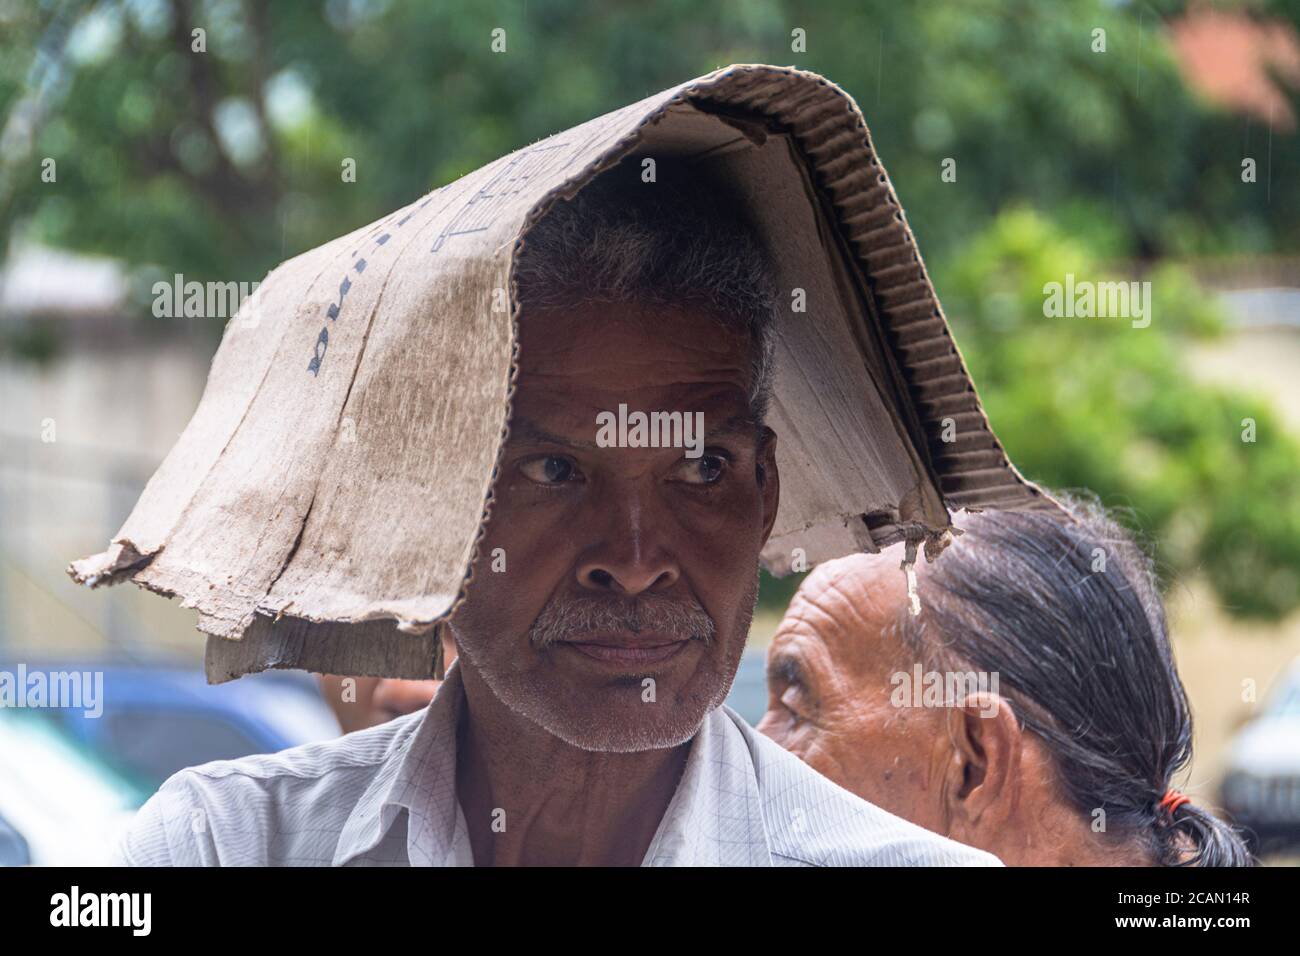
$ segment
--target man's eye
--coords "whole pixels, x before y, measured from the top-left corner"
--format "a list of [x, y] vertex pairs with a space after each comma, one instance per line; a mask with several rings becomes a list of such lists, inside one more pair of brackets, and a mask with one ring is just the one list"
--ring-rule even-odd
[[698, 458], [686, 459], [678, 465], [675, 474], [677, 479], [689, 484], [702, 485], [713, 484], [720, 480], [725, 473], [729, 462], [725, 456], [714, 454], [705, 454]]
[[574, 460], [564, 456], [540, 456], [521, 462], [519, 468], [525, 477], [540, 484], [549, 485], [583, 480]]

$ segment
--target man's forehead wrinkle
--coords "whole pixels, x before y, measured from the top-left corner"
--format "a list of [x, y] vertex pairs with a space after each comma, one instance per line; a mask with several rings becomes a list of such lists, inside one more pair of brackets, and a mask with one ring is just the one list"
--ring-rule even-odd
[[644, 387], [669, 388], [724, 387], [744, 390], [748, 388], [749, 368], [742, 360], [734, 363], [698, 362], [683, 356], [619, 356], [616, 361], [609, 361], [610, 349], [601, 348], [582, 360], [548, 356], [521, 357], [519, 372], [521, 384], [540, 380], [562, 383], [567, 387], [576, 381], [596, 387], [607, 381], [626, 387], [627, 381], [634, 381]]
[[[745, 356], [747, 340], [743, 337], [728, 333], [725, 329], [707, 330], [707, 335], [685, 337], [672, 329], [672, 322], [666, 322], [651, 328], [634, 330], [617, 324], [590, 327], [572, 326], [565, 328], [556, 328], [546, 333], [534, 329], [535, 334], [545, 336], [538, 341], [531, 343], [530, 351], [539, 352], [544, 351], [559, 356], [582, 354], [606, 348], [612, 341], [627, 346], [629, 353], [662, 348], [688, 354], [702, 354], [722, 357]], [[522, 345], [526, 348], [530, 345], [526, 340]]]
[[711, 424], [706, 413], [704, 438], [706, 442], [714, 439], [732, 435], [753, 435], [758, 426], [757, 420], [748, 411], [734, 414], [715, 424]]
[[746, 394], [728, 383], [712, 384], [691, 387], [690, 394], [663, 394], [661, 390], [629, 388], [583, 390], [535, 388], [517, 393], [510, 423], [512, 441], [525, 441], [531, 438], [541, 443], [563, 443], [590, 446], [601, 423], [600, 415], [618, 414], [619, 405], [626, 405], [628, 413], [703, 413], [704, 441], [729, 435], [753, 435], [758, 426]]
[[514, 418], [510, 423], [510, 431], [509, 442], [513, 444], [550, 444], [589, 448], [598, 447], [594, 440], [579, 439], [550, 432], [528, 418]]
[[791, 603], [781, 623], [782, 632], [792, 631], [796, 634], [801, 633], [818, 644], [823, 644], [825, 640], [823, 628], [828, 621], [834, 627], [834, 618], [821, 606], [800, 589]]
[[[567, 375], [572, 373], [597, 374], [603, 369], [635, 369], [642, 374], [653, 373], [659, 378], [679, 378], [684, 382], [694, 382], [710, 376], [725, 381], [747, 378], [750, 365], [749, 347], [745, 340], [720, 330], [704, 335], [676, 334], [671, 319], [658, 322], [653, 333], [629, 329], [621, 322], [585, 328], [575, 323], [559, 323], [550, 330], [524, 334], [520, 349], [520, 369], [529, 374]], [[617, 356], [617, 362], [609, 362], [611, 354]]]
[[841, 584], [843, 574], [829, 573], [815, 578], [810, 577], [800, 589], [797, 616], [817, 629], [823, 640], [839, 637], [844, 630], [857, 631], [864, 623], [854, 598]]
[[877, 603], [870, 589], [862, 587], [858, 579], [850, 576], [841, 576], [827, 583], [820, 596], [825, 606], [827, 615], [839, 624], [844, 636], [857, 636], [869, 630], [872, 624], [873, 612], [877, 611]]
[[[552, 431], [528, 417], [517, 415], [511, 418], [509, 442], [513, 444], [555, 444], [586, 448], [599, 448], [596, 441]], [[750, 434], [756, 427], [755, 419], [749, 413], [735, 413], [716, 425], [710, 426], [706, 415], [704, 438], [706, 442], [725, 436], [737, 434]], [[594, 431], [596, 426], [590, 422], [584, 421], [578, 428], [579, 432]]]
[[859, 622], [869, 624], [871, 619], [888, 615], [905, 599], [902, 571], [895, 574], [893, 562], [883, 554], [856, 554], [822, 564], [804, 584], [813, 594], [820, 592], [827, 595], [827, 604], [832, 607], [843, 607], [846, 613]]
[[709, 309], [690, 302], [612, 301], [597, 297], [591, 297], [566, 308], [524, 306], [523, 321], [531, 328], [552, 328], [556, 326], [587, 327], [595, 329], [615, 329], [660, 334], [666, 322], [673, 322], [694, 330], [717, 331], [743, 339], [744, 334], [737, 325], [732, 324]]
[[590, 395], [599, 397], [599, 402], [661, 403], [664, 395], [693, 395], [697, 401], [740, 402], [749, 394], [745, 383], [737, 377], [701, 375], [694, 379], [675, 377], [671, 379], [655, 379], [626, 366], [608, 369], [563, 371], [555, 372], [521, 369], [519, 373], [516, 394], [531, 398], [550, 401], [557, 397], [577, 398]]

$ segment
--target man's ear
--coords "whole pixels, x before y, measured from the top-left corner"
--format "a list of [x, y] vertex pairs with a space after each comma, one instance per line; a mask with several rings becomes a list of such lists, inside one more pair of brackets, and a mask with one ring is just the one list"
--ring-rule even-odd
[[780, 488], [779, 475], [775, 456], [777, 437], [776, 433], [768, 426], [764, 426], [759, 439], [756, 460], [756, 476], [763, 501], [763, 525], [762, 544], [765, 545], [773, 529], [779, 507]]
[[967, 696], [962, 703], [947, 708], [947, 728], [952, 748], [945, 773], [944, 788], [947, 818], [969, 832], [1001, 823], [1012, 812], [1019, 777], [1022, 746], [1022, 731], [1012, 708], [1006, 699], [995, 693], [981, 692]]

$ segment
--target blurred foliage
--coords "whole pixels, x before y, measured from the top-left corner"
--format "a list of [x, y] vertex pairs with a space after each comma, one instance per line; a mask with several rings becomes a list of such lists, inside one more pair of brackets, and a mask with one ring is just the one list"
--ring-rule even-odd
[[37, 365], [47, 365], [52, 362], [59, 356], [62, 344], [56, 329], [51, 323], [38, 321], [26, 321], [5, 324], [0, 330], [0, 356], [7, 353]]
[[[1072, 0], [939, 0], [922, 4], [851, 0], [809, 4], [772, 0], [721, 3], [536, 0], [434, 3], [358, 0], [272, 4], [250, 0], [0, 0], [0, 117], [21, 116], [0, 163], [0, 229], [22, 221], [37, 238], [68, 248], [106, 252], [203, 280], [256, 280], [281, 260], [359, 226], [506, 152], [731, 61], [792, 64], [826, 74], [857, 97], [929, 259], [944, 258], [1009, 202], [1026, 201], [1110, 238], [1113, 254], [1158, 255], [1300, 247], [1300, 178], [1270, 173], [1300, 167], [1300, 137], [1275, 137], [1250, 120], [1207, 110], [1185, 92], [1160, 23], [1184, 4]], [[1240, 183], [1242, 153], [1257, 154], [1267, 189]], [[58, 160], [58, 184], [40, 182], [39, 159]], [[1294, 16], [1295, 0], [1247, 6]], [[958, 160], [958, 183], [940, 181], [940, 163]], [[793, 29], [806, 30], [807, 53], [791, 52]], [[507, 52], [491, 52], [492, 30], [506, 30]], [[357, 182], [342, 182], [343, 159], [356, 160]], [[194, 29], [205, 30], [206, 53], [191, 52]], [[1106, 30], [1106, 53], [1092, 52], [1095, 29]]]
[[[1193, 384], [1180, 359], [1187, 338], [1214, 334], [1218, 320], [1188, 276], [1161, 260], [1207, 255], [1300, 251], [1300, 138], [1209, 107], [1186, 91], [1162, 22], [1188, 7], [1178, 0], [944, 0], [904, 4], [886, 0], [733, 0], [728, 3], [529, 0], [433, 3], [392, 0], [325, 0], [277, 4], [245, 0], [0, 0], [0, 240], [15, 235], [70, 249], [116, 255], [138, 270], [132, 287], [146, 291], [155, 277], [253, 282], [284, 259], [359, 227], [504, 153], [729, 62], [793, 64], [831, 77], [859, 101], [935, 276], [995, 426], [1023, 471], [1049, 485], [1094, 488], [1109, 505], [1132, 505], [1134, 522], [1160, 536], [1162, 558], [1174, 569], [1201, 568], [1239, 612], [1274, 615], [1296, 606], [1300, 517], [1296, 449], [1264, 406]], [[1044, 282], [1104, 274], [1100, 262], [1141, 262], [1156, 292], [1156, 315], [1148, 330], [1112, 320], [1046, 319], [1042, 311]], [[1217, 5], [1300, 23], [1300, 0], [1245, 0]], [[1259, 183], [1240, 182], [1244, 156], [1258, 159]], [[1240, 421], [1257, 421], [1258, 442], [1242, 443]], [[57, 160], [57, 183], [41, 182], [41, 161]], [[807, 52], [790, 49], [794, 29], [806, 30]], [[506, 53], [490, 49], [495, 28], [506, 30]], [[947, 158], [957, 160], [956, 183], [939, 177]], [[192, 52], [194, 29], [205, 30], [206, 53]], [[48, 342], [25, 343], [26, 354], [48, 355]], [[1092, 50], [1097, 29], [1106, 30], [1106, 52]], [[346, 159], [356, 162], [355, 183], [340, 175]]]
[[[1044, 306], [1048, 283], [1117, 281], [1131, 278], [1108, 274], [1091, 249], [1030, 210], [1005, 211], [941, 271], [936, 283], [987, 412], [1011, 459], [1027, 474], [1051, 487], [1089, 489], [1160, 546], [1156, 555], [1164, 574], [1200, 570], [1234, 612], [1248, 616], [1279, 616], [1300, 604], [1300, 444], [1261, 401], [1193, 382], [1183, 360], [1189, 338], [1217, 335], [1221, 324], [1213, 300], [1205, 297], [1185, 269], [1164, 263], [1138, 280], [1150, 282], [1150, 326], [1136, 328], [1130, 318], [1047, 317]], [[1254, 441], [1243, 439], [1252, 420]]]

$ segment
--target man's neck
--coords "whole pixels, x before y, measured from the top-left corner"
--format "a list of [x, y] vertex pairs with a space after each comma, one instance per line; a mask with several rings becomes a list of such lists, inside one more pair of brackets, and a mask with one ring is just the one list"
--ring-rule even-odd
[[503, 705], [466, 659], [456, 665], [461, 668], [465, 698], [458, 728], [456, 788], [477, 865], [640, 865], [675, 792], [687, 759], [690, 743], [671, 748], [633, 753], [591, 752], [570, 745]]

